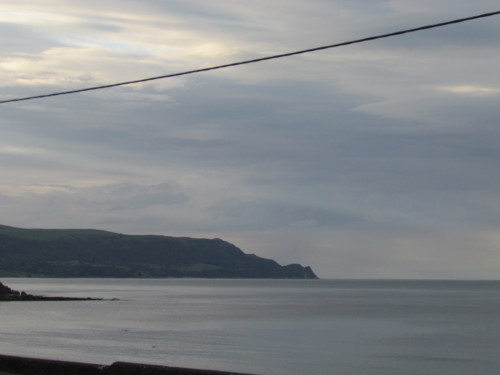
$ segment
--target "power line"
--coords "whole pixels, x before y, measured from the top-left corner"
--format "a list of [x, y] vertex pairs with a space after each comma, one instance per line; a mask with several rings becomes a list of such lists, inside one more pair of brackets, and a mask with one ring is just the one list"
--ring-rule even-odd
[[323, 46], [265, 57], [210, 67], [176, 73], [142, 79], [86, 88], [40, 95], [11, 99], [0, 101], [0, 104], [38, 99], [50, 97], [103, 89], [146, 82], [150, 81], [187, 75], [215, 70], [249, 64], [297, 55], [344, 46], [366, 42], [419, 31], [450, 25], [492, 16], [500, 15], [500, 11], [496, 11], [473, 16], [419, 27], [405, 30], [358, 39], [340, 43]]

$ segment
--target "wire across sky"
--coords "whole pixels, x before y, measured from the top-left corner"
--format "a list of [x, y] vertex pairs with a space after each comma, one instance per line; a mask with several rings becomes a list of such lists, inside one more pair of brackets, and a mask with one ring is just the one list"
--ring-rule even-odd
[[253, 59], [216, 66], [203, 68], [181, 72], [158, 76], [104, 85], [71, 90], [33, 96], [10, 99], [0, 101], [1, 104], [39, 99], [63, 95], [67, 95], [128, 85], [169, 78], [222, 69], [227, 68], [255, 63], [297, 55], [335, 48], [355, 44], [416, 32], [470, 21], [493, 16], [500, 15], [500, 11], [496, 11], [477, 15], [419, 27], [392, 32], [344, 42], [307, 49]]

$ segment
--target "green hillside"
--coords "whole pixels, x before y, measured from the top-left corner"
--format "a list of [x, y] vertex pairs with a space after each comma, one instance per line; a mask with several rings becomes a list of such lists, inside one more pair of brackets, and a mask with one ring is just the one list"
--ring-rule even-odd
[[92, 229], [25, 229], [6, 226], [0, 226], [0, 276], [45, 277], [191, 277], [224, 278], [317, 278], [310, 268], [295, 264], [283, 266], [272, 260], [245, 253], [235, 246], [220, 239], [202, 239], [149, 235], [128, 235]]

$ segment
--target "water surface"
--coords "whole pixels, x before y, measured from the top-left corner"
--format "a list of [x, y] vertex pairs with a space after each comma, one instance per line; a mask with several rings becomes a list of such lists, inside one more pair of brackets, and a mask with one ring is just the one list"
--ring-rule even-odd
[[0, 354], [6, 354], [107, 364], [117, 361], [128, 361], [273, 375], [306, 374], [310, 375], [435, 374], [497, 374], [500, 367], [498, 344], [500, 340], [500, 281], [334, 280], [225, 280], [169, 279], [5, 279], [1, 281], [14, 289], [45, 295], [116, 298], [120, 301], [6, 302], [0, 304]]

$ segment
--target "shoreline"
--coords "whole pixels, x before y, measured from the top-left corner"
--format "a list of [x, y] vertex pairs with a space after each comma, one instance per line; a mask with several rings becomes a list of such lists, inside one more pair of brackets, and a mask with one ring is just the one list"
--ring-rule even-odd
[[[69, 297], [47, 296], [42, 296], [29, 294], [25, 293], [27, 292], [14, 290], [0, 282], [0, 302], [37, 301], [103, 301], [106, 300], [101, 298], [81, 297]], [[113, 300], [118, 300], [116, 299], [110, 299]]]

